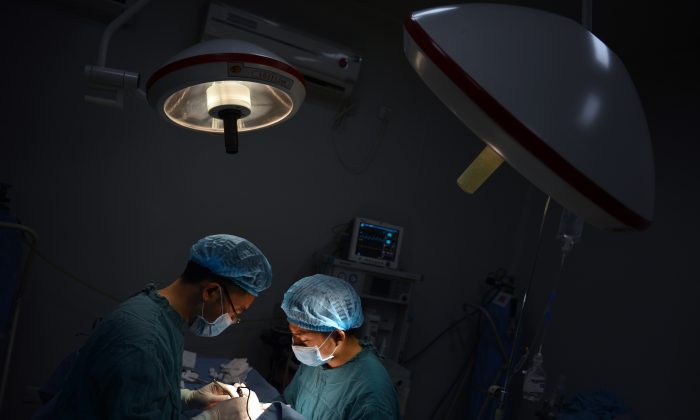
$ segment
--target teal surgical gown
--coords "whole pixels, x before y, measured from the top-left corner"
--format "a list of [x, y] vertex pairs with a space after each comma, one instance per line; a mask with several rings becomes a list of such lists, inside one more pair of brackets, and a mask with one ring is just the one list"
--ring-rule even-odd
[[301, 364], [294, 377], [283, 393], [284, 400], [308, 420], [342, 420], [375, 419], [388, 420], [400, 418], [398, 399], [387, 372], [372, 347], [362, 343], [363, 349], [352, 359], [341, 366], [332, 368], [327, 365], [312, 367]]
[[70, 419], [179, 419], [181, 406], [179, 387], [183, 347], [183, 332], [187, 325], [165, 298], [159, 295], [153, 284], [149, 284], [145, 290], [124, 302], [99, 325], [81, 349], [63, 387], [57, 396], [51, 418]]

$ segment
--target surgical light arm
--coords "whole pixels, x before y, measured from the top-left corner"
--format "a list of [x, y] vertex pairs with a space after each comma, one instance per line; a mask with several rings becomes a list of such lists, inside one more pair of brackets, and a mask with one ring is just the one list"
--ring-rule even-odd
[[106, 67], [106, 60], [109, 43], [113, 34], [152, 0], [138, 0], [108, 25], [102, 35], [96, 65], [86, 65], [84, 71], [88, 86], [88, 91], [83, 98], [87, 102], [119, 108], [123, 108], [123, 93], [124, 89], [134, 90], [138, 89], [139, 79], [139, 73]]

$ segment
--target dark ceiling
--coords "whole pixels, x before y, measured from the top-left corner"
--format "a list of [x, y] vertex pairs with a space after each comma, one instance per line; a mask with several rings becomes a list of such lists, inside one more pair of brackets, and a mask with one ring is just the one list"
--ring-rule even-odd
[[[697, 91], [696, 77], [700, 70], [698, 64], [700, 7], [697, 2], [689, 0], [657, 2], [614, 0], [592, 2], [593, 14], [592, 31], [622, 59], [638, 86], [643, 85], [647, 89], [665, 89], [669, 84], [682, 83]], [[362, 30], [362, 25], [339, 25], [345, 14], [351, 14], [355, 20], [357, 16], [376, 16], [390, 24], [398, 26], [410, 12], [442, 5], [457, 3], [459, 1], [418, 0], [308, 0], [302, 3], [274, 0], [260, 0], [253, 2], [245, 2], [238, 0], [218, 0], [263, 16], [294, 28], [342, 43], [349, 37], [349, 31]], [[76, 13], [88, 15], [106, 22], [114, 17], [128, 0], [34, 0], [65, 7]], [[562, 15], [580, 22], [582, 2], [578, 0], [548, 0], [486, 1], [480, 2], [495, 3], [505, 3], [534, 8]], [[198, 0], [204, 6], [209, 3], [205, 0]], [[168, 0], [151, 0], [155, 2]]]

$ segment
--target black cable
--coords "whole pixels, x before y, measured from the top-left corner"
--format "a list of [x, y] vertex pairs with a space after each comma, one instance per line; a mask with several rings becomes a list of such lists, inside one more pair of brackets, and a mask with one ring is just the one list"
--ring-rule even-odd
[[403, 364], [407, 364], [424, 353], [426, 351], [439, 339], [445, 334], [458, 325], [462, 322], [469, 318], [473, 314], [469, 314], [469, 313], [464, 316], [451, 324], [445, 329], [441, 332], [432, 340], [418, 352], [412, 356], [406, 359], [401, 362]]
[[[481, 420], [487, 408], [491, 406], [496, 400], [491, 398], [487, 388], [486, 392], [485, 390], [486, 395], [483, 402], [481, 406], [476, 420]], [[492, 382], [494, 385], [498, 383], [502, 374], [506, 371], [507, 366], [504, 364], [497, 370], [493, 381]]]
[[330, 138], [336, 158], [346, 171], [351, 174], [356, 175], [361, 174], [371, 166], [377, 156], [383, 140], [385, 136], [388, 124], [386, 120], [380, 118], [381, 122], [381, 126], [377, 129], [374, 137], [375, 143], [369, 155], [366, 156], [361, 163], [359, 168], [353, 168], [342, 158], [340, 150], [337, 144], [335, 131], [340, 127], [341, 118], [350, 110], [353, 105], [351, 105], [342, 109], [336, 114], [336, 119], [334, 123]]
[[[458, 380], [464, 376], [470, 368], [475, 354], [477, 349], [480, 337], [477, 337], [477, 339], [472, 347], [468, 357], [465, 362], [464, 366], [460, 369], [459, 373], [455, 378], [446, 392], [436, 406], [431, 415], [431, 419], [437, 414], [448, 395], [452, 393]], [[481, 314], [479, 311], [479, 316], [481, 319]], [[459, 392], [459, 389], [456, 389], [456, 392]], [[451, 406], [448, 412], [448, 414], [451, 410]], [[456, 398], [459, 394], [454, 397]]]
[[87, 288], [112, 300], [118, 303], [122, 302], [124, 300], [118, 298], [111, 294], [97, 287], [86, 281], [82, 280], [57, 264], [52, 261], [42, 254], [39, 250], [35, 248], [34, 253], [45, 262], [52, 268], [57, 271], [63, 274], [67, 277]]
[[248, 419], [251, 420], [252, 420], [252, 416], [251, 418], [249, 410], [250, 392], [251, 392], [249, 388], [246, 386], [239, 386], [238, 389], [239, 395], [242, 396], [243, 394], [241, 390], [242, 389], [248, 389], [248, 394], [246, 402], [246, 414], [248, 415]]
[[447, 391], [443, 395], [439, 402], [438, 402], [431, 415], [430, 419], [433, 419], [447, 397], [451, 392], [458, 380], [462, 377], [463, 373], [467, 370], [470, 361], [473, 356], [473, 352], [465, 362], [463, 366], [459, 371], [455, 378], [450, 385]]
[[[455, 321], [440, 333], [432, 340], [419, 351], [410, 357], [401, 361], [400, 364], [407, 364], [422, 354], [440, 338], [450, 330], [458, 325], [476, 313], [481, 313], [477, 310], [472, 310], [471, 312], [467, 312], [465, 316]], [[481, 306], [486, 306], [491, 303], [500, 290], [500, 288], [494, 288], [494, 293], [487, 299], [482, 300], [483, 305]]]
[[[489, 305], [502, 290], [502, 288], [500, 287], [495, 286], [491, 289], [492, 293], [489, 297], [488, 292], [484, 294], [484, 298], [483, 296], [481, 303], [481, 306], [485, 308]], [[478, 310], [474, 309], [473, 312]]]
[[563, 276], [563, 270], [566, 254], [567, 253], [562, 253], [562, 257], [560, 263], [556, 279], [549, 295], [541, 318], [538, 324], [535, 335], [532, 340], [532, 343], [529, 349], [534, 352], [538, 342], [539, 342], [539, 348], [541, 348], [544, 342], [546, 330], [551, 319], [551, 309], [557, 294], [557, 290]]
[[513, 338], [513, 342], [507, 364], [506, 375], [502, 394], [501, 392], [500, 402], [497, 410], [504, 406], [506, 397], [508, 394], [508, 388], [510, 384], [512, 375], [510, 375], [516, 345], [517, 347], [519, 333], [522, 326], [523, 318], [528, 296], [532, 287], [534, 280], [534, 274], [536, 270], [540, 250], [542, 242], [543, 232], [551, 197], [547, 196], [544, 207], [539, 229], [537, 242], [535, 250], [535, 254], [530, 271], [528, 285], [524, 295], [523, 295], [519, 313], [517, 317], [515, 332]]
[[[450, 414], [452, 413], [456, 403], [459, 399], [460, 395], [467, 386], [467, 383], [471, 377], [475, 364], [474, 357], [470, 357], [469, 362], [462, 374], [462, 378], [460, 382], [455, 389], [454, 395], [445, 415], [445, 418], [450, 418]], [[475, 342], [473, 351], [474, 353], [479, 342]]]
[[331, 255], [346, 258], [349, 245], [352, 227], [354, 223], [354, 219], [352, 219], [347, 222], [334, 225], [331, 229], [334, 237], [335, 246], [333, 250]]
[[250, 389], [249, 392], [246, 403], [246, 412], [248, 416], [249, 420], [253, 420], [252, 419], [250, 415], [249, 409], [250, 393]]
[[335, 234], [337, 234], [342, 231], [338, 231], [337, 228], [342, 226], [346, 226], [354, 222], [354, 219], [347, 222], [340, 223], [335, 225], [331, 227], [331, 232]]
[[[476, 329], [477, 333], [476, 340], [463, 367], [453, 381], [436, 406], [431, 415], [431, 419], [434, 418], [444, 403], [447, 397], [455, 391], [455, 386], [458, 380], [464, 376], [470, 368], [470, 363], [472, 362], [481, 338], [481, 323], [484, 317], [481, 311], [474, 309], [467, 316], [478, 314], [478, 317], [476, 323]], [[487, 291], [484, 295], [481, 302], [483, 307], [490, 305], [497, 295], [502, 291], [502, 287], [494, 286], [491, 290]], [[485, 401], [488, 402], [488, 395]], [[458, 388], [455, 392], [459, 392]], [[448, 413], [451, 411], [451, 406]]]

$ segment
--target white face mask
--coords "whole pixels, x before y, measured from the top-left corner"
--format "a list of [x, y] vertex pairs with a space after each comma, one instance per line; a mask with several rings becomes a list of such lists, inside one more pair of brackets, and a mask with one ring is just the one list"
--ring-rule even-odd
[[322, 357], [320, 351], [320, 347], [323, 346], [328, 339], [332, 335], [332, 331], [321, 344], [322, 345], [312, 347], [300, 346], [292, 344], [292, 349], [297, 359], [302, 363], [306, 365], [314, 367], [319, 366], [323, 364], [334, 357], [333, 355], [337, 349], [337, 346], [329, 356], [325, 358]]
[[195, 335], [203, 337], [213, 337], [218, 335], [234, 322], [232, 320], [228, 313], [224, 312], [223, 301], [223, 291], [220, 286], [221, 308], [222, 314], [213, 322], [207, 321], [204, 317], [204, 303], [202, 306], [202, 314], [197, 316], [197, 318], [190, 327], [190, 329]]

